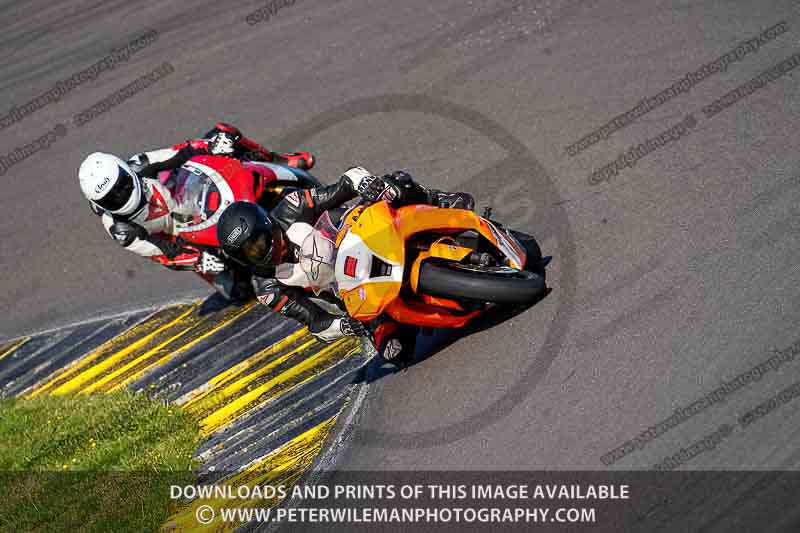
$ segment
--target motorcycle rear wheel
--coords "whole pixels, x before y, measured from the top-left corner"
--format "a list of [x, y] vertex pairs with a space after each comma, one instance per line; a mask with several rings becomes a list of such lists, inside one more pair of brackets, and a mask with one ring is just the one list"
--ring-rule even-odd
[[487, 302], [506, 305], [525, 304], [534, 303], [546, 293], [546, 283], [544, 277], [533, 272], [505, 267], [470, 265], [464, 264], [426, 261], [421, 265], [418, 285], [419, 291], [430, 295], [460, 300]]

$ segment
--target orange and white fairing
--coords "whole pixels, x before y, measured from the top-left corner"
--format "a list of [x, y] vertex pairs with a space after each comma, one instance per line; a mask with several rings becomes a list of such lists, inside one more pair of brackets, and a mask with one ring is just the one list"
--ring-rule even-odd
[[[446, 243], [440, 240], [411, 265], [406, 265], [406, 241], [414, 234], [428, 232], [445, 235], [470, 230], [477, 231], [501, 251], [512, 268], [523, 269], [526, 259], [525, 252], [513, 238], [471, 211], [458, 209], [444, 209], [426, 205], [414, 205], [393, 209], [384, 201], [365, 207], [360, 205], [349, 212], [337, 237], [337, 249], [335, 275], [339, 297], [343, 300], [349, 314], [360, 320], [371, 320], [385, 312], [400, 322], [409, 323], [434, 323], [443, 327], [458, 327], [468, 320], [467, 316], [447, 320], [444, 315], [434, 314], [425, 319], [426, 311], [402, 301], [399, 297], [406, 267], [411, 267], [411, 278], [417, 278], [420, 263], [424, 259], [435, 257], [451, 260], [459, 260], [470, 250]], [[416, 291], [418, 279], [409, 279], [411, 288]]]

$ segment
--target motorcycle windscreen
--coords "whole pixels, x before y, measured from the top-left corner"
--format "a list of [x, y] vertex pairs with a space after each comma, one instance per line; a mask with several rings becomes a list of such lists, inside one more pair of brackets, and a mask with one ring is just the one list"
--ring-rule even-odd
[[205, 174], [194, 168], [181, 167], [172, 180], [174, 180], [174, 191], [175, 207], [172, 212], [172, 216], [179, 227], [193, 226], [202, 223], [212, 216], [219, 206], [220, 193], [215, 183]]
[[337, 249], [334, 242], [338, 231], [332, 222], [327, 212], [318, 219], [313, 229], [304, 240], [300, 252], [300, 265], [307, 277], [311, 288], [318, 294], [327, 288], [336, 293], [336, 284], [335, 269]]

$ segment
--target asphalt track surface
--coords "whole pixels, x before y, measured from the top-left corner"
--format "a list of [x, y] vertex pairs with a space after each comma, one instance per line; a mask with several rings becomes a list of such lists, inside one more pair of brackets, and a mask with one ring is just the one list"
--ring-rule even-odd
[[[795, 343], [800, 307], [800, 166], [798, 162], [800, 93], [796, 71], [782, 76], [709, 119], [701, 108], [800, 50], [800, 9], [796, 2], [478, 2], [300, 1], [251, 26], [244, 18], [264, 4], [107, 2], [0, 2], [1, 113], [26, 102], [151, 28], [158, 32], [157, 40], [111, 71], [78, 86], [60, 100], [3, 129], [0, 156], [64, 124], [67, 131], [48, 148], [10, 167], [0, 179], [4, 209], [0, 222], [0, 339], [94, 317], [207, 294], [207, 289], [191, 275], [169, 272], [120, 251], [88, 210], [77, 186], [76, 168], [87, 153], [98, 150], [124, 154], [168, 145], [207, 130], [215, 120], [227, 120], [275, 150], [311, 149], [319, 159], [314, 174], [328, 182], [353, 163], [381, 172], [404, 167], [430, 187], [468, 190], [495, 208], [495, 217], [539, 237], [546, 254], [555, 256], [548, 277], [554, 292], [524, 314], [453, 342], [403, 372], [385, 373], [373, 366], [335, 466], [348, 469], [607, 469], [600, 457]], [[690, 459], [690, 468], [795, 468], [800, 460], [797, 444], [800, 402], [789, 401], [746, 427], [737, 418], [799, 380], [800, 361], [788, 361], [616, 461], [612, 468], [648, 468], [730, 423], [735, 429], [715, 447]], [[789, 30], [579, 154], [571, 157], [564, 148], [682, 77], [783, 20]], [[689, 132], [598, 185], [588, 177], [628, 149], [681, 122], [690, 113], [698, 122]], [[167, 61], [174, 72], [79, 128], [72, 117]]]

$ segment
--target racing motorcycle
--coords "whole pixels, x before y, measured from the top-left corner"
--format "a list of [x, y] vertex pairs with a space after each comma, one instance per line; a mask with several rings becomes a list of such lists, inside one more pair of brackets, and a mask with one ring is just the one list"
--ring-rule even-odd
[[[181, 244], [185, 251], [180, 258], [180, 263], [185, 264], [187, 269], [193, 269], [202, 251], [210, 251], [222, 259], [216, 233], [216, 223], [226, 207], [237, 201], [249, 201], [270, 209], [277, 203], [286, 187], [309, 189], [320, 186], [320, 181], [304, 170], [272, 163], [257, 161], [241, 161], [227, 156], [195, 156], [178, 169], [162, 171], [158, 176], [160, 183], [170, 191], [174, 204], [170, 210], [173, 227], [173, 239]], [[213, 276], [196, 272], [201, 278], [210, 283]]]
[[334, 226], [329, 215], [325, 213], [313, 227], [309, 225], [300, 252], [300, 264], [308, 279], [310, 287], [317, 295], [324, 291], [334, 294], [350, 316], [370, 325], [374, 347], [379, 351], [392, 351], [388, 359], [403, 347], [387, 344], [400, 327], [411, 326], [426, 328], [459, 328], [493, 307], [531, 305], [547, 294], [545, 267], [551, 258], [543, 258], [538, 244], [533, 237], [505, 228], [502, 224], [468, 210], [439, 208], [427, 205], [411, 205], [395, 209], [384, 200], [369, 205], [359, 204], [345, 213], [339, 226]]

